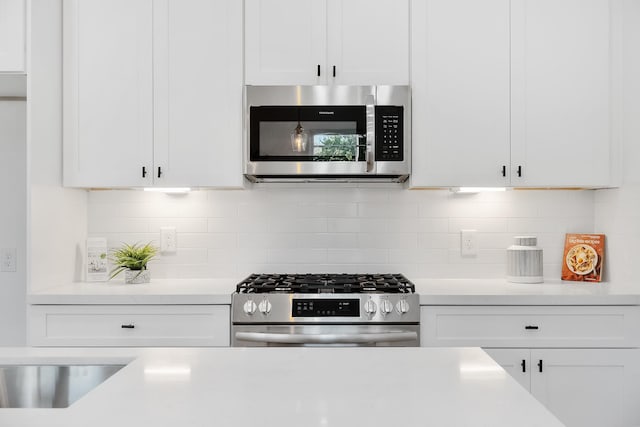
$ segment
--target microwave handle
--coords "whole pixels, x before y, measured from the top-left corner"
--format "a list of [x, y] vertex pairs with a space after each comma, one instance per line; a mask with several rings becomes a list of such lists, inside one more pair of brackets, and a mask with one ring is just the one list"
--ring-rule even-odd
[[366, 98], [366, 147], [366, 172], [370, 173], [374, 172], [375, 166], [374, 152], [375, 136], [375, 99], [373, 95], [368, 95]]

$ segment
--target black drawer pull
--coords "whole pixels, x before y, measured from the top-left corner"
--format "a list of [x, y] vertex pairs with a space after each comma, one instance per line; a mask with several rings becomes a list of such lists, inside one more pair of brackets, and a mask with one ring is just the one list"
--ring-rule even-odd
[[537, 326], [533, 325], [532, 325], [525, 326], [525, 329], [528, 330], [537, 330], [540, 328]]
[[321, 67], [319, 63], [317, 66], [317, 76], [320, 77], [321, 75]]
[[526, 360], [523, 359], [521, 363], [522, 371], [523, 373], [526, 372]]
[[540, 374], [541, 373], [543, 372], [543, 361], [541, 360], [539, 360], [538, 366]]
[[143, 166], [142, 169], [142, 177], [145, 178], [147, 174], [146, 167]]
[[336, 77], [336, 67], [334, 64], [333, 69], [333, 77]]
[[162, 172], [161, 167], [158, 167], [157, 173], [157, 177], [160, 178], [161, 178], [162, 174]]
[[505, 177], [506, 177], [506, 165], [503, 165], [502, 168], [502, 176]]
[[522, 166], [519, 165], [517, 169], [517, 175], [518, 177], [522, 177]]
[[121, 328], [126, 329], [134, 329], [135, 327], [135, 325], [133, 324], [125, 324], [121, 325]]

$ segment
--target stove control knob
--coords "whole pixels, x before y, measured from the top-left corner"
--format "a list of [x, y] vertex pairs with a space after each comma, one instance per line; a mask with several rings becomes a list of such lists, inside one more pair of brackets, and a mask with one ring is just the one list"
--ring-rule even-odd
[[393, 304], [387, 299], [382, 299], [380, 302], [380, 309], [383, 315], [390, 314], [393, 310]]
[[243, 311], [248, 315], [252, 315], [256, 312], [257, 306], [253, 300], [247, 300], [243, 306]]
[[272, 308], [272, 304], [265, 298], [259, 303], [258, 308], [261, 313], [265, 315], [269, 314]]
[[370, 315], [374, 315], [375, 314], [377, 310], [377, 306], [375, 302], [372, 300], [370, 299], [366, 301], [364, 305], [364, 312]]
[[408, 303], [405, 299], [400, 299], [402, 300], [399, 300], [396, 306], [396, 310], [397, 310], [400, 315], [407, 313], [410, 309], [410, 307]]

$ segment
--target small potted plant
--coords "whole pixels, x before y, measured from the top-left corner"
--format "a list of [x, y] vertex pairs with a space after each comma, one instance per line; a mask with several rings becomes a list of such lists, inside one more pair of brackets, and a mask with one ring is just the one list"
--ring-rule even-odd
[[147, 264], [157, 253], [157, 248], [149, 242], [145, 245], [138, 243], [131, 245], [125, 243], [119, 248], [112, 251], [110, 260], [114, 266], [109, 279], [113, 278], [123, 271], [125, 272], [125, 283], [133, 284], [146, 283], [150, 282], [150, 273], [147, 268]]

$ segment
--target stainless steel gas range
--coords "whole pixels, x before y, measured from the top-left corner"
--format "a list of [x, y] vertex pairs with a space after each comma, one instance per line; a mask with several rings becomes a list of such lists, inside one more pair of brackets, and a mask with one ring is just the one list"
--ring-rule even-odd
[[413, 284], [401, 274], [254, 274], [239, 283], [232, 299], [232, 346], [238, 347], [257, 346], [418, 346], [420, 333], [419, 316], [419, 300]]

